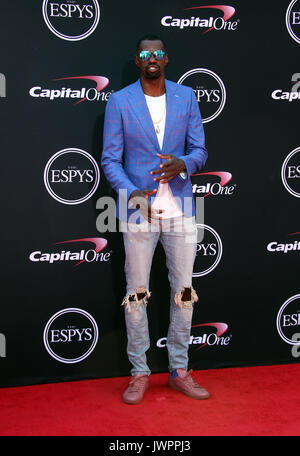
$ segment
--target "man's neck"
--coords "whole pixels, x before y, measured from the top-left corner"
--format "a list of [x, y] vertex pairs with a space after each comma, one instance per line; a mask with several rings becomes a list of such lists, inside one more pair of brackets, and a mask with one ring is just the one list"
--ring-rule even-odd
[[165, 92], [165, 80], [164, 78], [154, 79], [153, 80], [149, 79], [141, 78], [141, 85], [145, 95], [156, 97], [163, 95]]

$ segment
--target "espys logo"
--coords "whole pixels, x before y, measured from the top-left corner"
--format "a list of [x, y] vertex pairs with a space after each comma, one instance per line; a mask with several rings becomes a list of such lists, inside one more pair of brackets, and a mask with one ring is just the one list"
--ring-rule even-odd
[[300, 146], [288, 154], [286, 158], [283, 163], [281, 171], [281, 176], [283, 184], [287, 191], [292, 195], [300, 199]]
[[291, 233], [287, 236], [296, 236], [299, 238], [291, 242], [283, 242], [273, 241], [269, 243], [268, 242], [267, 249], [268, 251], [274, 253], [282, 253], [284, 254], [296, 252], [299, 254], [300, 248], [300, 243], [299, 236], [300, 238], [300, 232], [294, 232], [296, 233]]
[[[192, 333], [193, 333], [190, 337], [189, 345], [199, 345], [196, 350], [198, 350], [206, 346], [228, 346], [232, 336], [231, 335], [225, 336], [224, 335], [228, 329], [228, 325], [225, 323], [219, 322], [210, 323], [198, 324], [192, 326]], [[157, 347], [162, 348], [166, 347], [167, 337], [163, 337], [158, 340], [156, 344]], [[198, 328], [195, 331], [194, 328]]]
[[93, 157], [85, 151], [77, 148], [68, 148], [59, 151], [52, 156], [48, 161], [44, 170], [44, 184], [49, 194], [57, 201], [64, 204], [71, 205], [80, 204], [88, 200], [95, 192], [98, 186], [100, 179], [100, 172], [97, 163]]
[[[62, 86], [59, 88], [43, 88], [39, 85], [32, 87], [29, 91], [29, 95], [34, 98], [43, 99], [52, 102], [56, 100], [68, 100], [75, 101], [74, 105], [87, 101], [91, 102], [98, 101], [107, 101], [113, 91], [108, 91], [104, 92], [103, 89], [106, 88], [110, 80], [103, 76], [73, 76], [71, 77], [67, 77], [54, 79], [53, 81], [69, 81], [68, 85], [73, 85], [73, 87], [66, 87]], [[87, 80], [96, 83], [96, 87], [78, 87], [78, 83], [77, 80]]]
[[50, 318], [45, 327], [43, 335], [43, 339], [46, 350], [56, 360], [63, 363], [72, 364], [80, 362], [89, 356], [94, 349], [98, 341], [98, 335], [99, 333], [97, 324], [93, 317], [87, 312], [81, 309], [75, 308], [66, 308], [56, 313]]
[[287, 9], [286, 14], [286, 23], [287, 29], [291, 37], [299, 44], [300, 44], [300, 0], [292, 0]]
[[100, 17], [100, 8], [97, 0], [56, 0], [55, 2], [48, 0], [44, 0], [42, 6], [42, 13], [46, 24], [50, 31], [58, 37], [65, 40], [72, 41], [78, 41], [86, 38], [94, 32], [98, 24]]
[[[205, 29], [201, 34], [205, 34], [212, 30], [221, 31], [219, 30], [233, 31], [237, 30], [239, 19], [232, 21], [228, 20], [234, 16], [235, 12], [235, 7], [224, 5], [206, 5], [204, 6], [200, 6], [188, 8], [185, 8], [184, 11], [192, 11], [198, 12], [198, 10], [204, 10], [205, 16], [206, 17], [192, 16], [188, 12], [189, 17], [181, 18], [174, 18], [170, 15], [164, 16], [161, 20], [161, 24], [165, 27], [177, 27], [181, 29], [189, 28], [193, 28], [202, 30]], [[207, 16], [207, 12], [209, 12], [210, 16]]]
[[6, 96], [6, 79], [4, 74], [0, 73], [0, 98], [5, 98]]
[[197, 224], [197, 227], [203, 231], [203, 235], [202, 242], [197, 244], [197, 249], [195, 262], [194, 267], [193, 277], [200, 277], [210, 273], [216, 268], [220, 261], [222, 256], [223, 248], [221, 239], [217, 232], [211, 227], [207, 225], [203, 224]]
[[286, 300], [279, 310], [277, 317], [276, 322], [277, 329], [280, 336], [285, 342], [291, 345], [300, 345], [300, 341], [294, 337], [295, 332], [299, 332], [300, 326], [300, 294], [297, 294]]
[[203, 123], [207, 123], [219, 116], [223, 109], [226, 101], [226, 91], [224, 83], [217, 74], [210, 70], [202, 68], [196, 68], [187, 72], [181, 76], [177, 83], [186, 85], [192, 88], [199, 103]]
[[60, 262], [77, 262], [72, 266], [75, 267], [83, 263], [105, 262], [109, 261], [112, 252], [102, 252], [108, 244], [107, 240], [103, 238], [82, 238], [80, 239], [76, 239], [58, 242], [55, 245], [76, 243], [84, 247], [86, 243], [90, 243], [94, 244], [94, 248], [80, 248], [80, 250], [72, 251], [65, 249], [63, 249], [57, 252], [42, 252], [41, 250], [37, 250], [30, 253], [29, 258], [31, 262], [42, 262], [50, 264], [54, 264]]
[[[206, 173], [192, 174], [193, 179], [192, 190], [193, 188], [193, 193], [199, 196], [206, 197], [210, 195], [217, 196], [223, 195], [224, 196], [231, 196], [235, 190], [236, 184], [228, 186], [227, 184], [231, 181], [232, 177], [231, 173], [227, 172], [208, 172]], [[215, 176], [221, 180], [218, 182], [207, 182], [207, 179], [211, 176]]]
[[300, 100], [300, 73], [294, 73], [292, 76], [291, 80], [292, 82], [292, 86], [290, 91], [285, 91], [281, 89], [275, 89], [272, 93], [272, 99], [277, 100], [275, 101], [281, 100], [285, 101], [292, 102], [295, 100]]

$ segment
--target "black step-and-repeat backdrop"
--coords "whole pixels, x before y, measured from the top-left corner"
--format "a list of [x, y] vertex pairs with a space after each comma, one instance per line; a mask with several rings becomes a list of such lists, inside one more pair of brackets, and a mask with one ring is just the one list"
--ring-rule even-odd
[[[300, 89], [300, 0], [254, 1], [233, 1], [220, 5], [204, 0], [171, 0], [150, 2], [110, 0], [22, 0], [2, 3], [0, 16], [1, 54], [0, 64], [1, 232], [0, 387], [80, 379], [129, 375], [130, 366], [126, 354], [126, 336], [122, 300], [125, 293], [123, 240], [118, 230], [99, 232], [107, 202], [115, 201], [115, 195], [106, 181], [100, 166], [104, 112], [110, 94], [135, 81], [139, 75], [133, 61], [137, 39], [146, 33], [156, 33], [165, 40], [169, 55], [166, 78], [194, 88], [203, 118], [209, 157], [205, 167], [192, 181], [195, 197], [204, 199], [204, 239], [199, 243], [194, 270], [194, 286], [200, 298], [195, 307], [190, 345], [190, 368], [199, 369], [300, 362], [300, 294], [299, 271], [300, 243], [300, 146], [299, 123]], [[148, 354], [152, 372], [167, 372], [166, 340], [169, 306], [169, 288], [163, 250], [157, 247], [149, 286], [152, 293], [148, 308], [152, 344]]]

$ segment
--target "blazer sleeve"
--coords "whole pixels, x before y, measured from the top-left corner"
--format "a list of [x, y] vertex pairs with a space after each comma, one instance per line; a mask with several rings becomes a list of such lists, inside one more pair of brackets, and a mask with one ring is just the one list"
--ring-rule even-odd
[[126, 190], [127, 198], [127, 202], [133, 190], [139, 190], [130, 180], [124, 170], [123, 165], [124, 142], [123, 133], [123, 124], [121, 112], [117, 101], [113, 93], [107, 102], [105, 114], [103, 136], [103, 148], [101, 161], [101, 165], [107, 180], [118, 193], [123, 196], [123, 193], [119, 190]]
[[205, 144], [205, 137], [203, 125], [201, 115], [196, 97], [192, 89], [191, 91], [191, 98], [189, 118], [187, 130], [186, 141], [186, 150], [185, 155], [179, 157], [185, 162], [187, 172], [188, 176], [199, 171], [204, 166], [208, 156]]

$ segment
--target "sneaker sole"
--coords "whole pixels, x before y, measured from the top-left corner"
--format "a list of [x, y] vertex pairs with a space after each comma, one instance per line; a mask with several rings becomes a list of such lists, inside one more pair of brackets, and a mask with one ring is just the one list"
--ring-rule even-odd
[[138, 401], [134, 401], [126, 400], [123, 398], [123, 402], [129, 405], [135, 405], [140, 403], [141, 401], [142, 403], [143, 398]]
[[169, 383], [169, 387], [184, 394], [189, 397], [198, 400], [204, 400], [209, 398], [210, 397], [210, 393], [207, 392], [207, 395], [202, 397], [196, 396], [189, 392], [184, 390], [179, 387], [176, 386]]

